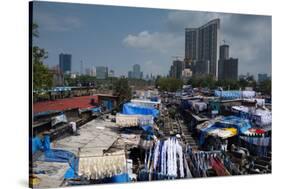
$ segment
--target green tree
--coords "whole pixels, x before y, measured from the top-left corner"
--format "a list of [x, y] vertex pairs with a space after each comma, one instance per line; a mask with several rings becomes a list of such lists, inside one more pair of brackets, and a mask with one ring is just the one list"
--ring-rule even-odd
[[163, 77], [156, 80], [156, 86], [162, 91], [166, 91], [173, 92], [177, 91], [177, 90], [182, 88], [183, 82], [184, 81], [174, 78], [167, 78]]
[[259, 83], [259, 91], [262, 92], [262, 93], [267, 95], [271, 95], [272, 91], [271, 80], [269, 79], [264, 81], [263, 81]]
[[132, 96], [131, 88], [130, 88], [129, 84], [128, 79], [124, 78], [120, 78], [116, 80], [114, 85], [113, 86], [113, 91], [114, 95], [118, 96], [118, 102], [119, 104], [127, 100], [130, 100]]
[[[53, 76], [52, 75], [48, 69], [43, 63], [43, 60], [47, 58], [48, 56], [47, 52], [42, 48], [37, 47], [39, 46], [33, 46], [32, 49], [32, 56], [33, 76], [33, 90], [37, 90], [36, 91], [44, 89], [48, 89], [51, 87], [52, 87], [53, 82], [52, 79]], [[33, 23], [32, 26], [32, 37], [39, 37], [38, 26], [36, 23]]]

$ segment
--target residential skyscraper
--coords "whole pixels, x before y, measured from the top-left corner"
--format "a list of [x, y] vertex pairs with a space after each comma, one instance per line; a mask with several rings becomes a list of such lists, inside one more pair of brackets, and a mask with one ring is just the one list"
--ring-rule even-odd
[[217, 71], [219, 54], [218, 43], [219, 39], [220, 23], [220, 19], [215, 19], [198, 28], [186, 28], [185, 31], [185, 60], [189, 59], [192, 61], [209, 61], [209, 74], [213, 75], [216, 79], [218, 75]]
[[183, 61], [179, 60], [174, 60], [172, 65], [171, 66], [169, 75], [174, 78], [181, 79], [182, 73], [182, 72], [184, 69], [184, 65]]
[[220, 48], [220, 58], [221, 60], [225, 59], [229, 59], [229, 45], [223, 44], [225, 45], [221, 45]]
[[218, 79], [221, 80], [237, 80], [238, 78], [238, 59], [236, 58], [229, 58], [229, 46], [225, 44], [220, 46], [220, 57], [218, 67]]
[[198, 60], [200, 61], [196, 61], [193, 71], [195, 76], [205, 76], [210, 74], [210, 61], [208, 60]]
[[59, 65], [60, 71], [64, 73], [64, 74], [69, 73], [71, 73], [71, 60], [72, 56], [69, 54], [65, 54], [61, 53], [60, 55], [59, 53]]

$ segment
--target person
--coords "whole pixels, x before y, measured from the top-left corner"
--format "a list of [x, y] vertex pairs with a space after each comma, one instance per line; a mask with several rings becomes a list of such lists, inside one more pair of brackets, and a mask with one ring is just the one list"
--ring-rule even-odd
[[79, 135], [77, 130], [76, 123], [74, 122], [70, 122], [69, 125], [71, 129], [73, 135], [75, 136]]

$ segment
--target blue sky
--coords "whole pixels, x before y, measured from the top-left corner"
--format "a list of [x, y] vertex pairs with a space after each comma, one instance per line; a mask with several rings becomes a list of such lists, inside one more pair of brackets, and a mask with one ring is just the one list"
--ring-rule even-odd
[[267, 73], [271, 75], [271, 17], [267, 16], [258, 16], [216, 13], [155, 9], [92, 5], [63, 3], [35, 2], [33, 16], [34, 20], [39, 26], [39, 38], [35, 39], [35, 44], [47, 50], [49, 56], [44, 62], [51, 67], [58, 64], [59, 60], [59, 53], [68, 53], [72, 54], [72, 59], [73, 71], [80, 72], [80, 61], [83, 61], [83, 65], [84, 69], [94, 66], [100, 66], [105, 65], [114, 70], [117, 75], [127, 75], [127, 72], [132, 69], [133, 64], [140, 64], [141, 68], [145, 75], [150, 73], [166, 75], [173, 59], [172, 56], [184, 56], [184, 27], [198, 27], [212, 19], [217, 18], [221, 18], [221, 39], [225, 39], [230, 46], [230, 55], [239, 59], [239, 74], [250, 72], [255, 75], [258, 73]]

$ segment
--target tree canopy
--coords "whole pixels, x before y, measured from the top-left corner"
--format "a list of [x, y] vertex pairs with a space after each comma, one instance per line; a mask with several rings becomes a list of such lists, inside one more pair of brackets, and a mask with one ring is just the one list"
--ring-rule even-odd
[[177, 90], [182, 88], [183, 82], [180, 80], [175, 78], [165, 77], [161, 77], [160, 79], [160, 77], [156, 79], [156, 87], [157, 87], [162, 91], [166, 91], [173, 92], [177, 91]]
[[129, 85], [128, 79], [124, 78], [120, 78], [118, 79], [114, 82], [113, 89], [114, 96], [115, 95], [119, 97], [119, 103], [121, 103], [127, 100], [131, 99], [132, 95], [131, 89]]
[[[45, 59], [48, 57], [48, 53], [44, 49], [37, 46], [33, 46], [32, 49], [32, 56], [33, 76], [33, 90], [37, 90], [48, 89], [52, 87], [53, 81], [52, 74], [49, 70], [43, 63], [44, 59]], [[38, 26], [36, 23], [33, 23], [32, 26], [32, 37], [39, 37]]]

